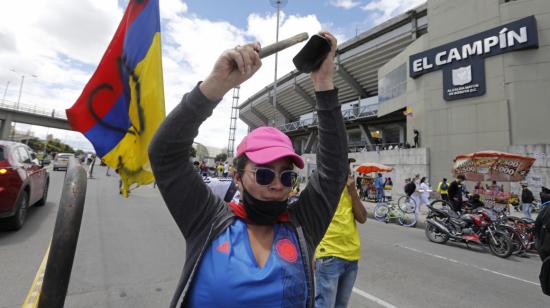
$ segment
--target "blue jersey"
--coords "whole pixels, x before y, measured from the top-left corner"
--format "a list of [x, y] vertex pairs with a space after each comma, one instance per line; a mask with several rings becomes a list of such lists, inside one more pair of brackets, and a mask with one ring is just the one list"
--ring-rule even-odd
[[249, 241], [246, 223], [237, 217], [234, 222], [216, 239], [206, 251], [197, 270], [189, 295], [188, 307], [305, 307], [307, 298], [307, 281], [299, 247], [295, 232], [285, 224], [276, 224], [274, 228], [274, 239], [270, 255], [263, 268], [258, 266]]

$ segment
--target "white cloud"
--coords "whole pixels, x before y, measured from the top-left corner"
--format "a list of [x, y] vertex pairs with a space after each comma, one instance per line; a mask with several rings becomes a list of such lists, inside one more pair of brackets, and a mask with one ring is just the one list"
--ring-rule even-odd
[[376, 14], [369, 17], [374, 20], [375, 25], [376, 24], [382, 23], [390, 18], [400, 14], [409, 9], [411, 9], [421, 4], [426, 2], [426, 0], [373, 0], [366, 5], [361, 7], [364, 11], [372, 11]]
[[361, 2], [350, 0], [331, 0], [330, 3], [332, 5], [339, 8], [350, 9], [359, 5], [360, 3]]
[[[55, 108], [59, 113], [74, 103], [103, 53], [122, 16], [122, 11], [112, 0], [90, 0], [72, 1], [53, 0], [45, 2], [41, 1], [32, 3], [32, 10], [28, 9], [28, 1], [12, 1], [5, 3], [0, 11], [0, 46], [0, 88], [8, 101], [14, 102], [18, 99], [19, 90], [22, 86], [21, 104], [50, 110]], [[63, 138], [78, 134], [59, 130]], [[46, 128], [34, 128], [39, 135]], [[26, 77], [22, 84], [22, 76]]]
[[[257, 40], [264, 46], [275, 42], [276, 14], [267, 15], [251, 14], [248, 18], [247, 29], [240, 29], [226, 22], [220, 21], [215, 22], [199, 18], [192, 14], [184, 16], [178, 16], [170, 20], [166, 25], [165, 41], [163, 62], [165, 81], [165, 93], [167, 110], [173, 109], [183, 94], [194, 87], [198, 80], [202, 80], [208, 75], [215, 60], [225, 50], [252, 40]], [[222, 148], [227, 147], [229, 133], [232, 93], [228, 93], [224, 99], [218, 106], [211, 117], [205, 121], [201, 127], [196, 141], [204, 144]], [[283, 39], [297, 34], [296, 29], [307, 32], [311, 35], [322, 29], [320, 23], [314, 15], [302, 16], [287, 16], [282, 12], [280, 20], [280, 29], [279, 38]], [[243, 102], [249, 97], [273, 81], [274, 75], [274, 55], [263, 60], [262, 68], [249, 80], [241, 86], [239, 103]], [[296, 54], [303, 43], [278, 53], [278, 77], [282, 76], [294, 69], [291, 59]], [[239, 142], [246, 133], [247, 126], [239, 120], [237, 125], [236, 142]]]
[[[21, 104], [32, 105], [60, 112], [74, 103], [96, 68], [122, 17], [123, 11], [113, 0], [86, 0], [74, 1], [53, 0], [43, 3], [39, 1], [33, 4], [33, 10], [28, 10], [28, 5], [23, 1], [11, 1], [6, 3], [0, 13], [0, 96], [8, 85], [6, 100], [17, 101], [21, 77], [25, 76]], [[223, 21], [211, 21], [197, 17], [181, 0], [162, 0], [160, 4], [162, 24], [163, 64], [166, 107], [168, 113], [178, 104], [182, 96], [207, 76], [216, 58], [226, 49], [253, 39], [260, 41], [265, 46], [275, 41], [276, 14], [252, 14], [248, 17], [246, 29], [242, 29]], [[202, 125], [197, 140], [203, 144], [222, 148], [227, 147], [231, 106], [230, 92], [209, 119]], [[321, 30], [322, 26], [315, 15], [287, 15], [282, 11], [279, 38], [284, 39], [304, 30], [311, 35]], [[273, 81], [274, 73], [274, 56], [264, 59], [262, 69], [241, 87], [240, 103]], [[278, 77], [282, 76], [294, 69], [291, 59], [304, 44], [301, 44], [279, 53]], [[77, 133], [51, 129], [57, 137], [75, 146], [89, 147], [89, 143]], [[238, 143], [246, 133], [246, 125], [239, 120], [236, 135]], [[36, 136], [45, 135], [45, 128], [35, 128]]]

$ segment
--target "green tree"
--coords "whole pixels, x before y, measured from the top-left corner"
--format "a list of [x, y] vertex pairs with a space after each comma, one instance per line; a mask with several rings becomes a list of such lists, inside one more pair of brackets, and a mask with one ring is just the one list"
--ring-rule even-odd
[[37, 138], [31, 138], [22, 142], [26, 143], [26, 144], [34, 151], [37, 153], [42, 152], [44, 149], [44, 142], [41, 140]]
[[219, 161], [224, 162], [227, 160], [227, 153], [223, 152], [225, 153], [221, 153], [215, 156], [215, 161]]

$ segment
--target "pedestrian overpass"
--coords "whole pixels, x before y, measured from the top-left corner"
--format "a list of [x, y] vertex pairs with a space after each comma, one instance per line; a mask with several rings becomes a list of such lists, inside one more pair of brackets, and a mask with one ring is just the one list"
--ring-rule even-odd
[[53, 109], [40, 108], [36, 106], [20, 104], [6, 100], [0, 101], [0, 140], [6, 140], [9, 138], [10, 130], [12, 122], [56, 128], [60, 129], [71, 130], [69, 123], [64, 112]]

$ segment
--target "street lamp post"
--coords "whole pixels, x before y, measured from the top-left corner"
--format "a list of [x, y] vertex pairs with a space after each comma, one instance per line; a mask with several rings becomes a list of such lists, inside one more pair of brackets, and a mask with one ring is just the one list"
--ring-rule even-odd
[[16, 110], [19, 110], [20, 101], [22, 93], [23, 86], [24, 82], [25, 75], [22, 75], [21, 78], [20, 86], [19, 90], [19, 94], [16, 107]]
[[[278, 43], [279, 33], [279, 31], [280, 9], [285, 6], [288, 1], [286, 0], [270, 0], [270, 2], [272, 6], [277, 8], [277, 15], [276, 36], [276, 43]], [[278, 56], [278, 52], [276, 52], [275, 55], [275, 63], [274, 76], [273, 97], [273, 104], [276, 108], [277, 102], [277, 76]]]
[[[16, 103], [16, 110], [19, 110], [20, 102], [21, 99], [24, 82], [26, 76], [25, 74], [21, 74], [21, 79], [20, 83], [18, 99]], [[13, 68], [9, 70], [13, 72], [15, 73], [19, 73], [14, 69]], [[32, 74], [30, 76], [35, 78], [39, 77], [37, 75], [33, 74]], [[6, 88], [6, 93], [7, 91], [7, 86]], [[5, 97], [5, 94], [4, 95]]]
[[2, 102], [5, 103], [5, 99], [10, 83], [10, 81], [7, 81], [5, 89], [3, 96]]

